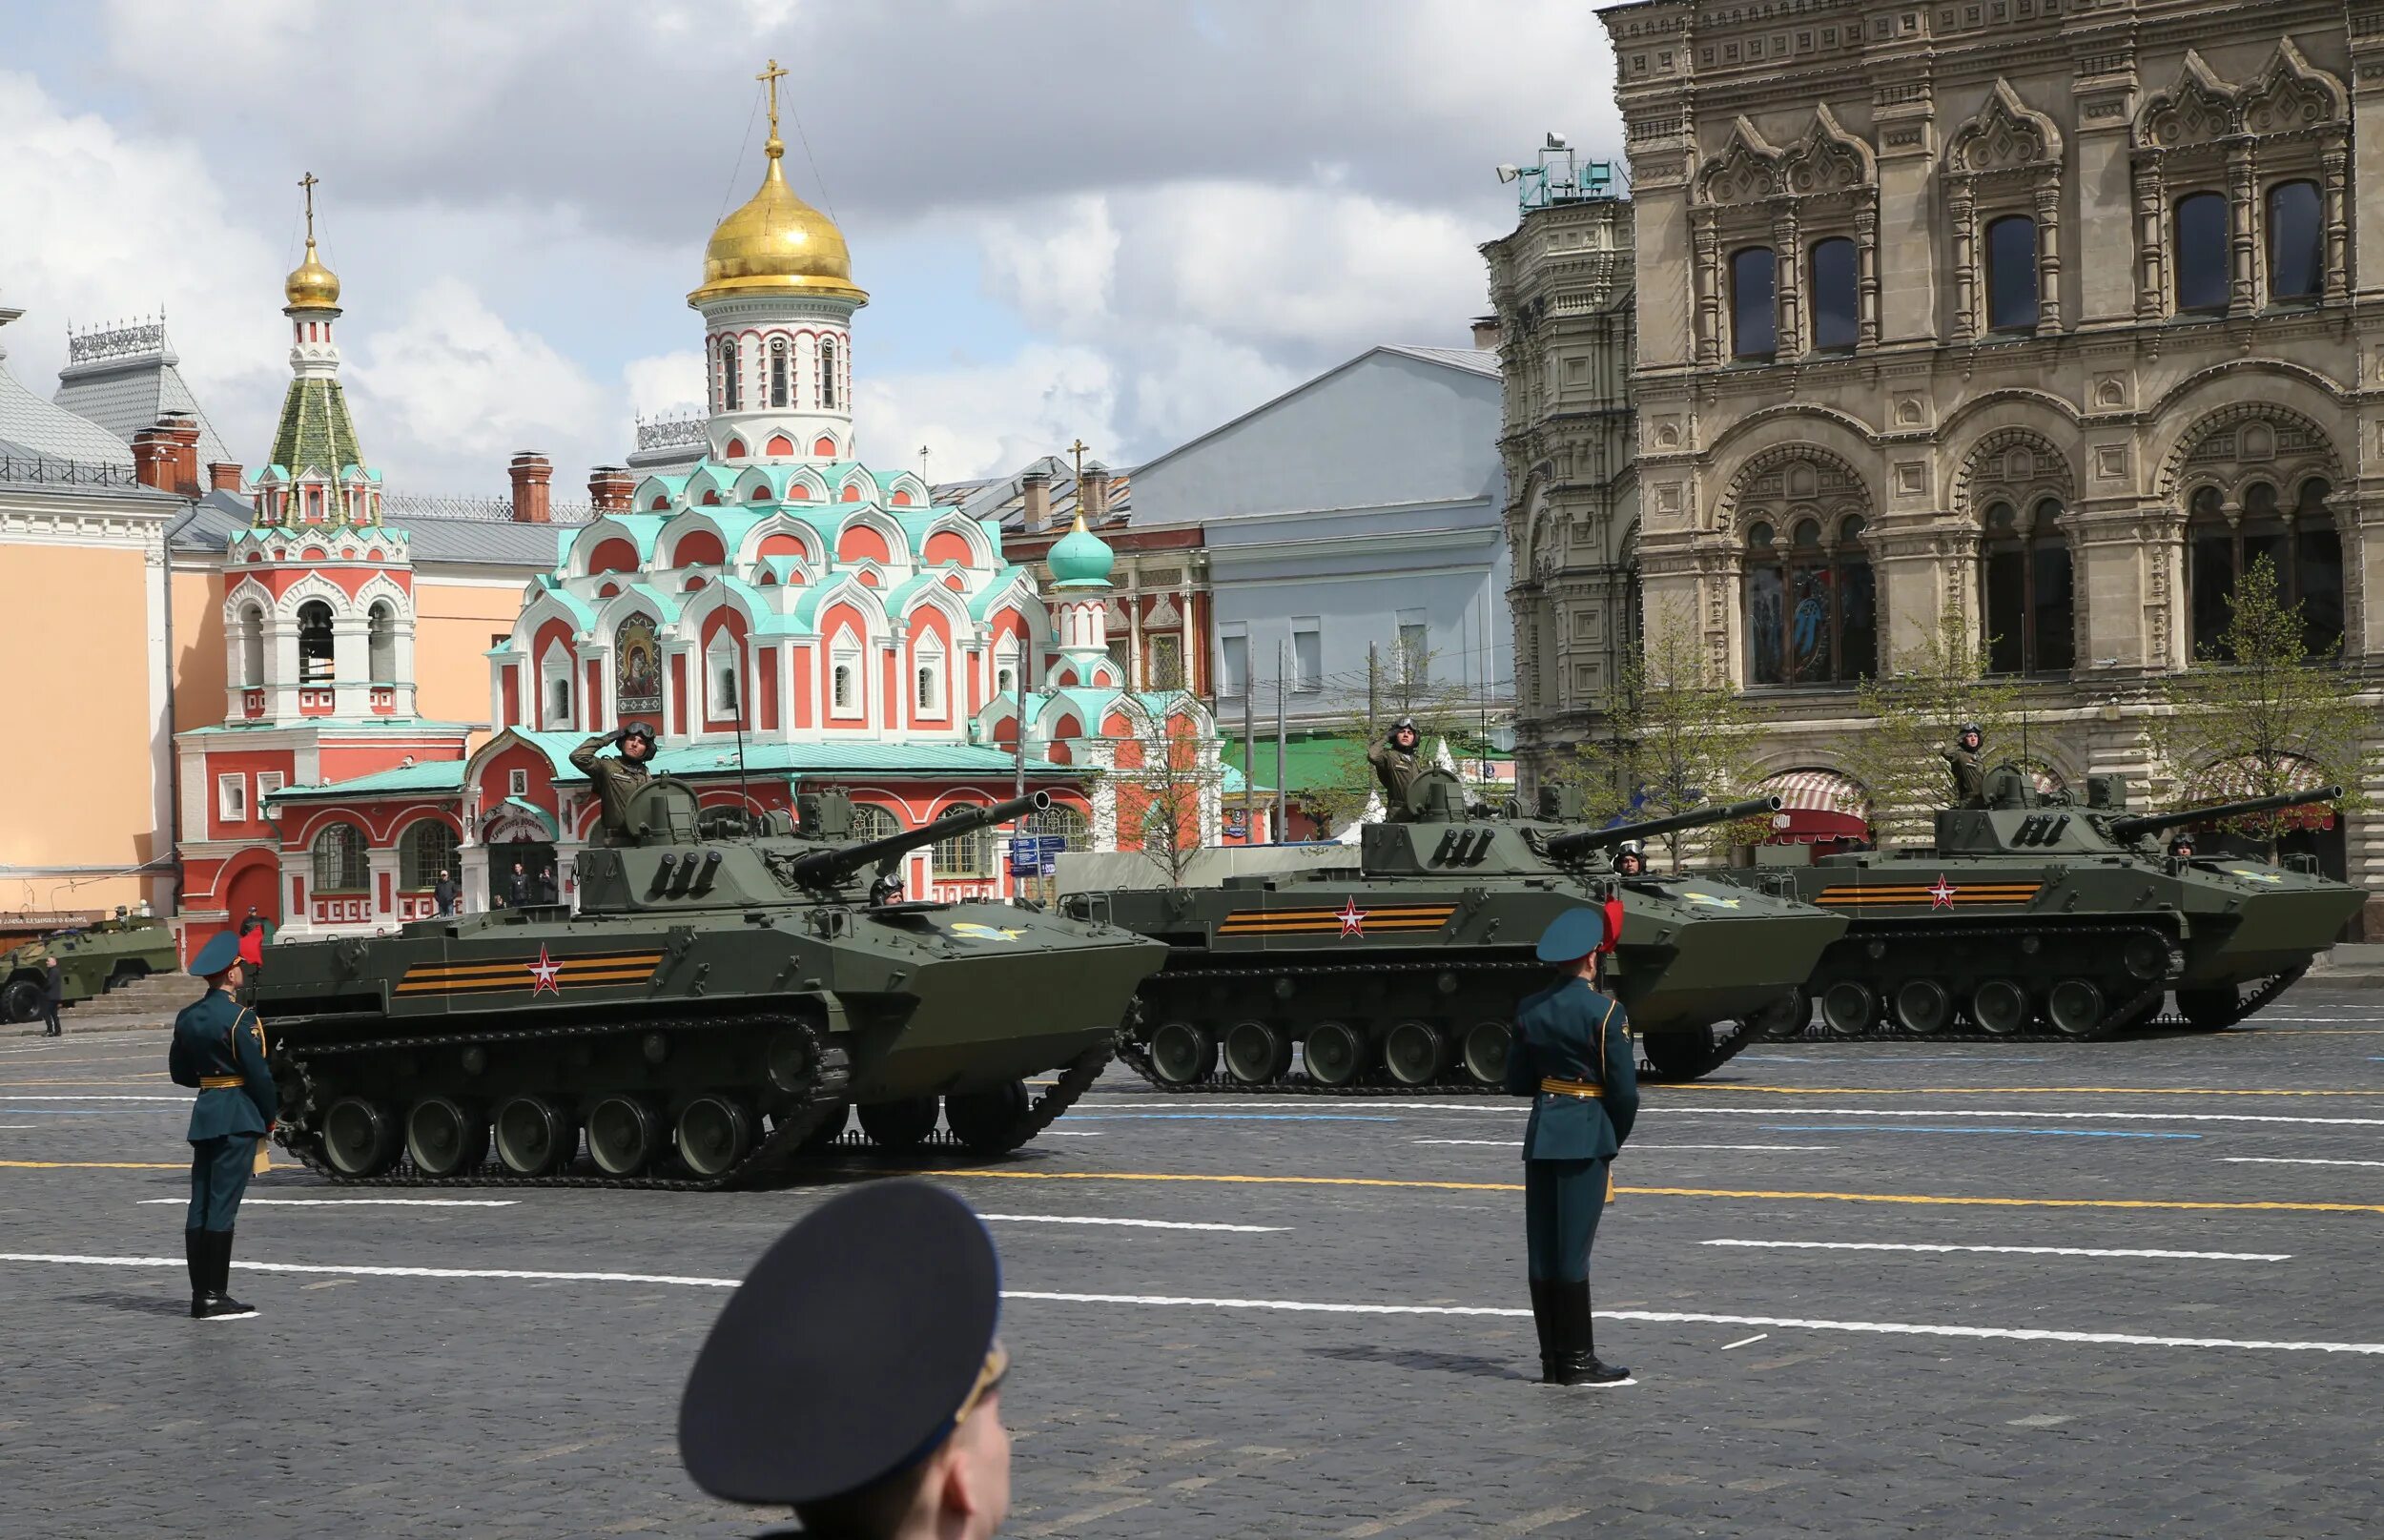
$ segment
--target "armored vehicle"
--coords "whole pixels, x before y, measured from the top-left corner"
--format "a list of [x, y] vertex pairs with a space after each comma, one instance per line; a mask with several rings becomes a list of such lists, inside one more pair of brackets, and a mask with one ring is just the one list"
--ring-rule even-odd
[[130, 915], [120, 907], [113, 918], [57, 932], [0, 954], [0, 1021], [20, 1022], [39, 1017], [47, 987], [42, 958], [54, 955], [59, 961], [64, 1002], [72, 1005], [154, 973], [171, 972], [178, 965], [174, 934], [163, 920], [144, 915]]
[[1810, 865], [1737, 875], [1851, 918], [1846, 934], [1824, 952], [1801, 999], [1761, 1024], [1776, 1035], [1804, 1030], [1814, 1002], [1830, 1035], [2093, 1038], [2154, 1023], [2165, 994], [2173, 993], [2184, 1027], [2218, 1031], [2252, 1014], [2298, 977], [2364, 903], [2364, 892], [2320, 876], [2308, 857], [2278, 864], [2232, 855], [2180, 858], [2161, 850], [2156, 836], [2174, 829], [2335, 799], [2340, 788], [2243, 801], [2156, 816], [2128, 814], [2123, 777], [2090, 776], [2084, 805], [2040, 794], [2019, 768], [2002, 764], [1986, 776], [1984, 806], [1939, 811], [1933, 849], [1832, 855]]
[[[800, 797], [801, 832], [783, 814], [704, 808], [687, 784], [663, 776], [636, 794], [624, 833], [578, 857], [579, 911], [544, 905], [411, 922], [392, 935], [278, 945], [256, 996], [282, 1103], [281, 1140], [308, 1166], [342, 1181], [494, 1181], [708, 1189], [766, 1179], [838, 1137], [853, 1108], [864, 1135], [883, 1148], [915, 1146], [943, 1122], [958, 1144], [982, 1155], [1011, 1150], [1047, 1127], [1100, 1072], [1136, 985], [1164, 961], [1164, 949], [1129, 933], [991, 902], [891, 902], [882, 872], [908, 851], [1049, 806], [1044, 793], [952, 813], [925, 827], [868, 841], [849, 841], [852, 805], [837, 792]], [[1024, 1078], [1057, 1069], [1057, 1083], [1031, 1097]]]
[[1312, 1091], [1475, 1089], [1502, 1084], [1514, 1007], [1552, 976], [1532, 955], [1542, 930], [1560, 912], [1616, 901], [1623, 920], [1607, 974], [1655, 1074], [1692, 1079], [1719, 1067], [1749, 1036], [1715, 1028], [1747, 1019], [1782, 999], [1844, 928], [1843, 917], [1703, 876], [1616, 875], [1607, 852], [1629, 840], [1767, 813], [1779, 804], [1767, 798], [1616, 829], [1468, 815], [1455, 777], [1431, 770], [1415, 777], [1405, 819], [1364, 826], [1351, 868], [1231, 877], [1216, 889], [1128, 889], [1069, 896], [1066, 912], [1122, 925], [1169, 944], [1168, 966], [1144, 983], [1120, 1057], [1165, 1091], [1275, 1089]]

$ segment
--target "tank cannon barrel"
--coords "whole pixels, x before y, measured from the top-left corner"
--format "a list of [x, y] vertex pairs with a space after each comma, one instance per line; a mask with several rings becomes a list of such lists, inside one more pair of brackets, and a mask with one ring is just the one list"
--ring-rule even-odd
[[1605, 829], [1576, 832], [1555, 836], [1545, 843], [1546, 854], [1553, 861], [1577, 859], [1630, 840], [1662, 836], [1681, 831], [1748, 818], [1779, 811], [1783, 804], [1778, 796], [1763, 796], [1731, 804], [1705, 807], [1671, 816]]
[[792, 862], [791, 873], [796, 881], [812, 886], [832, 887], [846, 880], [864, 868], [953, 836], [1049, 809], [1052, 800], [1047, 792], [1037, 791], [1023, 796], [947, 813], [920, 827], [873, 839], [809, 852]]
[[2138, 815], [2114, 820], [2109, 827], [2113, 839], [2123, 843], [2193, 824], [2288, 809], [2339, 799], [2345, 792], [2339, 784], [2302, 792], [2291, 792], [2153, 815]]

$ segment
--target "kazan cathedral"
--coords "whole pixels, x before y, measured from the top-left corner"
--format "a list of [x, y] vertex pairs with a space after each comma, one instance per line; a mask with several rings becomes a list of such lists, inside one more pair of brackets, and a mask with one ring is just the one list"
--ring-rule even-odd
[[[661, 734], [655, 769], [695, 782], [704, 804], [784, 810], [798, 791], [839, 788], [853, 796], [860, 837], [918, 826], [955, 806], [1008, 797], [1017, 776], [1055, 798], [1036, 829], [1079, 850], [1217, 842], [1221, 780], [1213, 722], [1189, 694], [1130, 695], [1107, 649], [1112, 550], [1079, 523], [1049, 553], [1053, 594], [1003, 558], [997, 525], [935, 506], [918, 475], [869, 468], [853, 443], [852, 317], [864, 304], [839, 228], [791, 192], [783, 174], [773, 83], [766, 173], [758, 192], [713, 231], [689, 305], [702, 316], [709, 398], [706, 450], [694, 463], [634, 483], [619, 474], [487, 654], [492, 731], [414, 716], [412, 584], [406, 532], [381, 523], [380, 475], [367, 467], [336, 375], [339, 283], [313, 246], [285, 285], [294, 370], [270, 463], [256, 480], [253, 524], [230, 540], [223, 567], [226, 719], [176, 736], [185, 797], [183, 944], [193, 949], [255, 907], [289, 935], [364, 933], [434, 914], [434, 884], [451, 873], [467, 910], [509, 901], [571, 902], [573, 863], [599, 816], [588, 783], [566, 757], [588, 735], [645, 721]], [[980, 831], [911, 853], [899, 872], [913, 897], [1006, 896], [1014, 890], [997, 833]], [[254, 797], [208, 797], [205, 789], [254, 779]], [[1165, 744], [1166, 772], [1142, 772], [1145, 747]]]

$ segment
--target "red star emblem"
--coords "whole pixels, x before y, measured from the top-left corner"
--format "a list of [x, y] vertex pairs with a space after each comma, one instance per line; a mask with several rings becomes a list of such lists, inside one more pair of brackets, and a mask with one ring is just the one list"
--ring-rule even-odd
[[546, 946], [542, 944], [540, 956], [536, 963], [525, 965], [534, 978], [533, 996], [541, 993], [560, 993], [557, 981], [563, 965], [550, 960]]
[[1935, 886], [1926, 890], [1932, 901], [1932, 909], [1950, 908], [1959, 890], [1953, 886], [1941, 874]]
[[1353, 895], [1347, 899], [1345, 909], [1335, 915], [1341, 923], [1340, 934], [1344, 937], [1355, 935], [1363, 936], [1363, 926], [1368, 913], [1358, 909]]

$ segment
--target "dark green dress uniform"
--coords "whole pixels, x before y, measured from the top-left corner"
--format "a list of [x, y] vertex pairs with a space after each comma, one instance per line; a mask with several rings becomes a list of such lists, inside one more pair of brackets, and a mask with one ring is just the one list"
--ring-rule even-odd
[[[1367, 756], [1384, 794], [1387, 822], [1406, 822], [1411, 817], [1409, 800], [1412, 784], [1421, 768], [1418, 751], [1399, 748], [1396, 739], [1400, 731], [1417, 732], [1412, 720], [1403, 716], [1382, 742], [1372, 747]], [[1420, 733], [1417, 738], [1417, 750], [1422, 748]]]
[[1982, 809], [1985, 807], [1985, 770], [1980, 749], [1970, 747], [1962, 742], [1963, 738], [1978, 733], [1976, 725], [1964, 724], [1957, 734], [1956, 744], [1941, 752], [1947, 765], [1954, 783], [1955, 806], [1963, 809]]
[[[268, 1065], [261, 1025], [255, 1013], [217, 988], [177, 1014], [168, 1066], [174, 1082], [199, 1089], [185, 1136], [192, 1147], [191, 1197], [186, 1215], [186, 1261], [189, 1267], [195, 1318], [249, 1312], [228, 1297], [228, 1275], [237, 1209], [252, 1171], [257, 1141], [269, 1132], [277, 1111], [277, 1092]], [[237, 959], [236, 937], [221, 934], [202, 951], [192, 971], [217, 977]]]
[[[1611, 1189], [1610, 1163], [1631, 1135], [1638, 1106], [1634, 1053], [1624, 1008], [1581, 977], [1570, 976], [1528, 997], [1518, 1009], [1507, 1070], [1506, 1090], [1535, 1098], [1524, 1138], [1528, 1268], [1546, 1379], [1554, 1384], [1624, 1383], [1628, 1371], [1606, 1371], [1595, 1360], [1589, 1281], [1591, 1248]], [[1604, 934], [1605, 915], [1582, 909], [1560, 917], [1541, 943], [1542, 957], [1568, 963], [1593, 953]]]
[[592, 735], [569, 753], [569, 762], [589, 777], [597, 792], [601, 808], [601, 826], [607, 835], [617, 837], [626, 832], [630, 805], [637, 793], [649, 784], [651, 776], [646, 763], [617, 756], [600, 757], [599, 750], [634, 736], [646, 740], [649, 759], [655, 742], [652, 729], [642, 723], [632, 723], [618, 733]]

